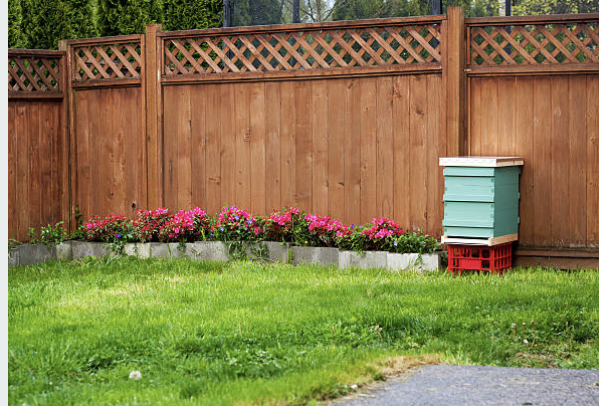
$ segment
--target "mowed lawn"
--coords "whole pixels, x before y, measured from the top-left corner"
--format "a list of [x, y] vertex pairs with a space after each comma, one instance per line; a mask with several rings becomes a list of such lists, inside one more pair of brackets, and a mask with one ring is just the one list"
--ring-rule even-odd
[[[503, 276], [474, 274], [456, 277], [443, 273], [394, 273], [376, 270], [338, 270], [312, 266], [264, 265], [248, 262], [223, 263], [125, 258], [60, 262], [9, 269], [9, 404], [14, 405], [57, 405], [302, 404], [343, 395], [372, 380], [383, 379], [387, 372], [421, 362], [564, 368], [599, 368], [599, 274], [595, 271], [514, 270]], [[129, 379], [130, 371], [140, 371], [140, 380]]]

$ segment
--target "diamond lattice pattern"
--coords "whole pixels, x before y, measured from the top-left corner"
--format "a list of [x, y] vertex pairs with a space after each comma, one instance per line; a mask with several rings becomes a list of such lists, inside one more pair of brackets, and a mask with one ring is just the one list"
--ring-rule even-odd
[[78, 46], [73, 48], [74, 62], [73, 81], [139, 78], [141, 77], [141, 46], [139, 42], [132, 42], [128, 43], [122, 43], [95, 45]]
[[589, 63], [599, 63], [599, 22], [586, 23], [498, 26], [472, 27], [470, 33], [471, 42], [470, 63], [474, 65], [484, 66], [538, 64]]
[[8, 78], [9, 92], [61, 92], [61, 85], [60, 80], [61, 76], [59, 60], [60, 57], [55, 58], [35, 57], [22, 57], [9, 55], [8, 62]]
[[427, 25], [395, 26], [352, 29], [341, 29], [299, 32], [267, 33], [258, 33], [234, 35], [184, 37], [164, 40], [164, 75], [173, 75], [282, 71], [305, 69], [318, 69], [383, 66], [400, 64], [437, 63], [441, 61], [439, 25], [434, 24]]

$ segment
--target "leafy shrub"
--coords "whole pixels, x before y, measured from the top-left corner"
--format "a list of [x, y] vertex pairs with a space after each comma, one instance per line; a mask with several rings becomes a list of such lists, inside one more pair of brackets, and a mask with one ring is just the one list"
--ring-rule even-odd
[[439, 242], [434, 238], [428, 235], [421, 233], [405, 232], [407, 233], [392, 237], [387, 243], [384, 248], [387, 251], [398, 253], [408, 253], [427, 254], [435, 252], [439, 246]]
[[300, 222], [303, 215], [296, 207], [289, 207], [283, 209], [280, 213], [276, 211], [271, 214], [264, 222], [264, 238], [273, 241], [281, 241], [290, 242], [293, 238], [293, 231]]
[[211, 221], [203, 209], [197, 207], [189, 211], [181, 210], [163, 223], [159, 230], [159, 240], [166, 242], [181, 242], [202, 241], [207, 239], [206, 237], [212, 226]]
[[393, 220], [385, 218], [373, 218], [372, 222], [360, 228], [356, 231], [356, 233], [354, 246], [360, 250], [388, 250], [388, 247], [392, 244], [393, 239], [404, 234], [404, 232]]
[[257, 220], [255, 217], [246, 211], [233, 206], [228, 206], [223, 208], [219, 214], [215, 225], [215, 229], [218, 238], [224, 241], [255, 241], [261, 239], [263, 233], [262, 222]]
[[86, 237], [88, 241], [108, 242], [110, 243], [118, 241], [134, 241], [133, 230], [133, 222], [122, 215], [112, 214], [104, 218], [100, 218], [100, 216], [94, 215], [91, 216], [92, 220], [84, 224], [86, 231]]
[[154, 210], [139, 210], [136, 212], [137, 218], [133, 223], [133, 233], [140, 242], [153, 242], [158, 241], [160, 230], [163, 225], [173, 217], [168, 213], [168, 209], [162, 208]]
[[320, 216], [312, 214], [308, 214], [299, 219], [297, 226], [293, 230], [293, 240], [296, 245], [315, 246], [321, 246], [332, 247], [337, 246], [338, 241], [346, 238], [351, 231], [348, 226], [338, 221], [332, 219], [328, 216]]

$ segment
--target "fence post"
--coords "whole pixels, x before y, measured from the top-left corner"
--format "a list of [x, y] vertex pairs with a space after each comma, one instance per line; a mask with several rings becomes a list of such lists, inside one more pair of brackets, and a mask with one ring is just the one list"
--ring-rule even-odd
[[146, 25], [144, 58], [145, 62], [145, 71], [143, 75], [145, 82], [146, 122], [146, 145], [147, 167], [147, 205], [148, 209], [154, 209], [163, 206], [163, 170], [162, 153], [163, 149], [162, 140], [162, 107], [161, 86], [160, 82], [161, 74], [160, 70], [161, 46], [157, 33], [161, 31], [162, 26], [159, 24]]
[[448, 14], [447, 33], [446, 37], [447, 44], [446, 48], [447, 52], [446, 58], [447, 98], [447, 150], [448, 156], [456, 156], [465, 155], [467, 151], [466, 146], [466, 80], [464, 68], [465, 66], [465, 35], [464, 12], [461, 7], [448, 7]]

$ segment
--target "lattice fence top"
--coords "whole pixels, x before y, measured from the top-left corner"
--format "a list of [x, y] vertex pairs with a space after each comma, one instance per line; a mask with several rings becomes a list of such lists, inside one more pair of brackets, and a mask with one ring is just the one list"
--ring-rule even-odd
[[599, 63], [599, 21], [593, 22], [547, 23], [512, 25], [494, 25], [470, 27], [470, 64], [478, 66], [534, 65], [538, 64]]
[[89, 44], [73, 46], [73, 81], [80, 82], [91, 80], [132, 79], [141, 78], [142, 64], [142, 53], [141, 44], [138, 40], [129, 42], [100, 44]]
[[64, 56], [60, 54], [54, 55], [43, 54], [35, 55], [33, 50], [23, 54], [14, 51], [9, 53], [8, 58], [8, 80], [9, 94], [32, 93], [61, 93], [62, 91], [60, 59]]
[[199, 35], [164, 39], [164, 51], [163, 74], [169, 76], [198, 74], [243, 73], [338, 68], [387, 66], [403, 64], [441, 63], [440, 24], [415, 24], [378, 27], [342, 28], [301, 31], [277, 32], [272, 33], [262, 32], [214, 35]]

